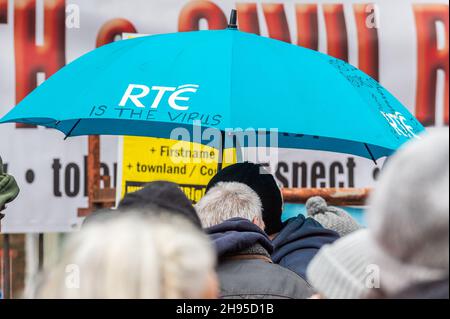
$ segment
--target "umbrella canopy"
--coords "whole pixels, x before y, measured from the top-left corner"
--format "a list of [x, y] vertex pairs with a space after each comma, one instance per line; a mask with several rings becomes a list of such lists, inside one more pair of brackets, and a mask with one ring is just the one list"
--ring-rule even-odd
[[278, 147], [320, 150], [346, 153], [374, 159], [390, 155], [405, 142], [425, 129], [398, 100], [373, 79], [349, 64], [318, 52], [279, 41], [231, 29], [218, 31], [202, 31], [157, 35], [122, 41], [107, 45], [88, 53], [62, 69], [46, 81], [3, 117], [0, 123], [16, 122], [40, 125], [60, 130], [67, 136], [92, 135], [132, 135], [170, 138], [174, 128], [184, 128], [191, 132], [201, 124], [202, 129], [215, 128], [223, 132], [227, 129], [250, 128], [277, 131]]

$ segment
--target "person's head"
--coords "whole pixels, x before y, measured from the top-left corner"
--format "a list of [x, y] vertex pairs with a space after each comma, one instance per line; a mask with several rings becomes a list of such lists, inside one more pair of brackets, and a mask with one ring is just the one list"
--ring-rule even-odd
[[218, 294], [217, 279], [214, 271], [215, 263], [215, 255], [208, 239], [203, 233], [183, 218], [165, 214], [149, 217], [142, 213], [129, 213], [89, 224], [79, 232], [71, 235], [63, 252], [61, 260], [41, 277], [40, 281], [26, 297], [39, 298], [109, 299], [114, 298], [124, 299], [185, 298], [215, 298]]
[[369, 210], [367, 216], [368, 224], [376, 244], [374, 248], [375, 261], [379, 264], [382, 271], [382, 289], [386, 295], [390, 296], [413, 285], [448, 278], [449, 268], [449, 129], [438, 129], [422, 136], [421, 138], [407, 144], [390, 159], [382, 173], [369, 203]]
[[283, 201], [280, 189], [272, 174], [269, 173], [262, 165], [246, 162], [244, 163], [240, 163], [229, 166], [217, 173], [211, 180], [207, 186], [207, 193], [216, 185], [221, 182], [234, 182], [246, 184], [248, 186], [259, 196], [262, 204], [262, 218], [265, 225], [265, 230], [268, 235], [272, 235], [281, 231], [282, 227], [282, 222], [281, 218], [283, 206]]
[[168, 212], [185, 217], [201, 229], [201, 223], [197, 214], [191, 202], [177, 184], [165, 181], [156, 181], [147, 184], [140, 190], [126, 195], [119, 203], [118, 208], [123, 211], [136, 209], [150, 214], [158, 210], [154, 206], [165, 209], [163, 211]]
[[13, 176], [6, 174], [4, 171], [3, 162], [0, 156], [0, 231], [1, 229], [1, 221], [5, 215], [1, 212], [5, 210], [7, 204], [13, 201], [19, 194], [20, 190]]
[[309, 265], [307, 272], [308, 279], [321, 295], [327, 298], [389, 298], [397, 296], [409, 288], [431, 284], [447, 279], [449, 274], [449, 133], [446, 129], [431, 133], [407, 144], [393, 156], [382, 173], [369, 202], [368, 221], [368, 229], [358, 231], [340, 239], [331, 245], [323, 247]]
[[339, 239], [330, 245], [323, 246], [309, 264], [307, 270], [307, 277], [308, 281], [314, 288], [320, 297], [326, 299], [361, 299], [370, 298], [379, 287], [380, 275], [379, 268], [374, 263], [371, 253], [372, 244], [369, 238], [369, 234], [367, 229], [363, 229], [354, 232], [346, 236]]
[[252, 222], [264, 230], [264, 225], [262, 213], [262, 205], [259, 196], [248, 186], [242, 183], [230, 182], [219, 182], [207, 192], [205, 196], [196, 204], [196, 208], [204, 228], [208, 228], [222, 223], [227, 220], [238, 217], [246, 219]]
[[362, 228], [354, 218], [347, 212], [343, 209], [336, 207], [328, 206], [326, 202], [323, 198], [319, 196], [315, 196], [308, 199], [305, 206], [307, 211], [307, 215], [315, 220], [321, 224], [324, 228], [335, 231], [337, 233], [342, 237], [352, 233]]

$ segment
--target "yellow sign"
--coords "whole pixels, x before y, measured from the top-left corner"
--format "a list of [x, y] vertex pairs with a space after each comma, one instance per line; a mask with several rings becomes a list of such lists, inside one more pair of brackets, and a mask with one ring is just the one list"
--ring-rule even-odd
[[140, 137], [123, 137], [123, 143], [122, 158], [121, 199], [126, 194], [140, 189], [144, 185], [149, 182], [162, 180], [177, 183], [185, 193], [187, 197], [195, 203], [204, 195], [206, 186], [210, 180], [218, 171], [221, 167], [225, 167], [236, 162], [236, 153], [234, 149], [225, 150], [224, 155], [224, 162], [222, 166], [219, 166], [218, 159], [220, 155], [220, 151], [209, 146], [193, 143], [174, 140], [156, 138]]

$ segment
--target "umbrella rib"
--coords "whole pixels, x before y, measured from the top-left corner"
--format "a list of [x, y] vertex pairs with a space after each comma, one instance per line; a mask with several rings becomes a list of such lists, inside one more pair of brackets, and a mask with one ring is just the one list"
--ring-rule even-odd
[[373, 154], [369, 147], [365, 142], [364, 144], [371, 158], [375, 164], [376, 166], [377, 164], [377, 162], [374, 156], [373, 155]]
[[70, 137], [71, 134], [81, 121], [81, 119], [79, 119], [70, 130], [66, 136], [65, 136], [64, 140], [65, 140], [69, 137]]

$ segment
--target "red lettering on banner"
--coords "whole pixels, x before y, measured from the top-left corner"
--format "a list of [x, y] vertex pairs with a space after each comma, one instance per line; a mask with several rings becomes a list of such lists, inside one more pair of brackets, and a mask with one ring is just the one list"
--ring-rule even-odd
[[208, 29], [215, 30], [225, 29], [228, 25], [226, 17], [221, 9], [217, 5], [212, 2], [203, 0], [196, 0], [190, 2], [181, 10], [179, 20], [178, 28], [180, 32], [187, 31], [194, 31], [199, 30], [199, 24], [201, 19], [205, 19], [208, 24]]
[[368, 25], [368, 18], [376, 13], [372, 11], [367, 11], [372, 7], [374, 11], [376, 6], [367, 4], [354, 4], [354, 10], [356, 22], [358, 41], [358, 49], [359, 69], [372, 77], [378, 81], [379, 79], [379, 44], [378, 31], [376, 25]]
[[297, 41], [298, 45], [317, 51], [318, 49], [319, 32], [318, 27], [318, 9], [316, 4], [300, 4], [296, 6], [297, 33]]
[[265, 18], [268, 30], [269, 36], [271, 38], [290, 43], [291, 41], [290, 33], [288, 24], [283, 4], [276, 4], [264, 3], [262, 5]]
[[332, 56], [341, 60], [348, 61], [348, 42], [346, 25], [344, 13], [344, 8], [342, 4], [323, 4], [323, 9], [326, 27], [327, 37], [327, 53]]
[[115, 38], [122, 35], [124, 33], [137, 33], [137, 31], [133, 24], [129, 21], [125, 19], [118, 18], [109, 21], [104, 24], [101, 28], [98, 34], [96, 43], [96, 47], [98, 47], [114, 42]]
[[237, 3], [236, 7], [238, 14], [238, 19], [239, 29], [245, 32], [257, 34], [259, 35], [260, 31], [259, 22], [256, 3]]
[[8, 21], [8, 0], [0, 0], [0, 23], [2, 24], [6, 24]]
[[[444, 102], [444, 121], [447, 126], [449, 123], [449, 25], [449, 6], [444, 4], [440, 5], [436, 4], [430, 5], [414, 5], [414, 11], [416, 23], [418, 43], [418, 74], [416, 104], [416, 117], [425, 125], [432, 125], [436, 123], [436, 106], [437, 74], [439, 70], [445, 71], [445, 93], [444, 101], [438, 101], [438, 103]], [[443, 36], [445, 42], [442, 48], [439, 48], [438, 43], [437, 23], [443, 23], [445, 35]]]
[[[49, 77], [65, 65], [65, 0], [44, 0], [44, 45], [36, 45], [36, 0], [15, 0], [14, 31], [16, 70], [16, 103], [18, 103], [33, 90], [37, 87], [37, 72], [44, 72], [47, 78]], [[32, 126], [17, 123], [17, 127], [23, 128]]]

